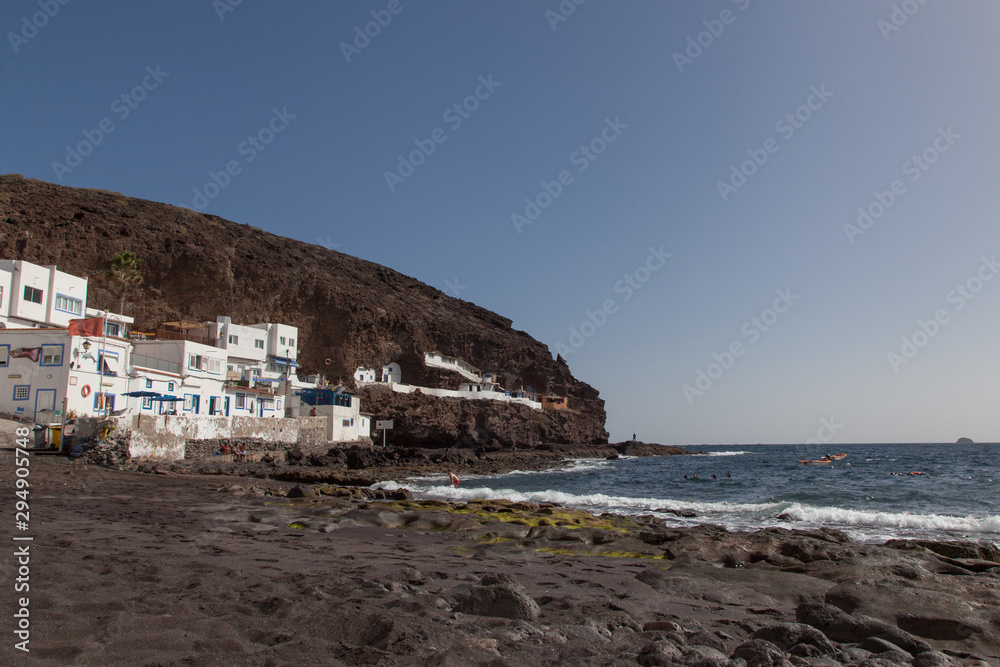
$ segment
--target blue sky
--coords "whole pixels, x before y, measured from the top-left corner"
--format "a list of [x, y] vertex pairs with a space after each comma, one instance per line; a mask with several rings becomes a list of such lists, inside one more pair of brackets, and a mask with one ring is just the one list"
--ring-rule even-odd
[[10, 0], [2, 7], [0, 170], [73, 186], [102, 188], [200, 210], [381, 263], [502, 314], [565, 357], [575, 375], [597, 387], [607, 402], [611, 436], [679, 444], [825, 441], [829, 442], [998, 440], [1000, 287], [993, 258], [1000, 250], [998, 167], [997, 4], [986, 0], [770, 2], [751, 0], [700, 2], [418, 2], [158, 2]]

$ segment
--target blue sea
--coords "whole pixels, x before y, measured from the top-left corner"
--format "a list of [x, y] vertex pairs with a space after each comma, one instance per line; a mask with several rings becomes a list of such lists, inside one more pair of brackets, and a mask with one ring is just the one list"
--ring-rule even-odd
[[[651, 514], [664, 519], [668, 525], [720, 524], [732, 530], [752, 530], [769, 526], [808, 529], [825, 526], [841, 529], [858, 541], [879, 542], [892, 538], [923, 538], [1000, 543], [1000, 444], [861, 444], [855, 445], [758, 445], [690, 447], [706, 455], [574, 460], [557, 470], [485, 476], [464, 475], [458, 488], [450, 486], [446, 477], [428, 477], [381, 483], [380, 488], [408, 487], [416, 497], [460, 501], [500, 498], [539, 503], [554, 503], [595, 512], [611, 512], [628, 515]], [[847, 457], [828, 466], [805, 466], [797, 461], [846, 452]], [[679, 517], [665, 509], [696, 513], [696, 517]]]

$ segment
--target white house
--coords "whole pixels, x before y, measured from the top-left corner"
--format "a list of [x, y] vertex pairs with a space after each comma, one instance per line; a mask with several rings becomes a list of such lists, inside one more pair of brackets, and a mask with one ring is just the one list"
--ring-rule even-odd
[[254, 380], [262, 383], [268, 381], [276, 383], [282, 380], [296, 381], [298, 328], [289, 325], [266, 323], [257, 323], [249, 325], [233, 324], [230, 317], [220, 316], [216, 321], [205, 323], [205, 337], [227, 353], [227, 378], [231, 380]]
[[75, 412], [77, 416], [102, 416], [126, 408], [124, 395], [129, 389], [128, 369], [130, 342], [119, 338], [70, 335], [66, 329], [45, 329], [11, 328], [0, 331], [0, 377], [4, 378], [0, 392], [0, 411], [22, 415], [40, 421], [47, 421], [45, 413], [64, 409]]
[[258, 324], [252, 326], [266, 327], [268, 336], [268, 363], [265, 370], [272, 378], [291, 379], [295, 374], [294, 369], [298, 368], [297, 357], [297, 350], [298, 328], [288, 325], [276, 323], [272, 324]]
[[400, 383], [402, 379], [401, 369], [398, 363], [392, 362], [382, 367], [381, 381], [387, 383]]
[[370, 435], [371, 420], [369, 415], [362, 416], [360, 412], [360, 399], [349, 392], [343, 386], [333, 387], [309, 387], [295, 390], [295, 394], [301, 402], [300, 413], [304, 416], [327, 417], [327, 440], [341, 442], [355, 441]]
[[255, 415], [246, 408], [235, 412], [235, 397], [228, 394], [225, 385], [226, 358], [224, 352], [215, 347], [187, 340], [150, 340], [135, 342], [132, 363], [134, 377], [132, 391], [148, 391], [177, 397], [177, 403], [154, 402], [153, 397], [131, 399], [133, 409], [143, 412], [157, 413], [174, 411], [178, 414], [190, 415], [227, 416], [233, 414]]
[[227, 359], [227, 379], [247, 379], [262, 375], [263, 366], [267, 356], [267, 333], [259, 328], [245, 325], [233, 324], [230, 317], [220, 315], [215, 322], [207, 323], [210, 339], [214, 340], [218, 348], [225, 351]]
[[88, 280], [59, 271], [55, 266], [41, 266], [21, 260], [1, 259], [0, 264], [0, 324], [4, 328], [66, 327], [71, 319], [83, 318], [85, 314]]
[[368, 369], [359, 365], [354, 374], [355, 381], [359, 383], [372, 383], [376, 382], [376, 369]]

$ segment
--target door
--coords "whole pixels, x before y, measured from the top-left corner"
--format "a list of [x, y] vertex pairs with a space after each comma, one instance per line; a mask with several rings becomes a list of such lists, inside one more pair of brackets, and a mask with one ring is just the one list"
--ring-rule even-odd
[[[35, 412], [34, 420], [38, 422], [38, 413], [45, 411], [55, 411], [55, 405], [56, 389], [40, 389], [36, 391]], [[46, 421], [51, 421], [52, 414], [49, 414]]]
[[224, 399], [224, 413], [226, 417], [230, 416], [230, 398], [231, 397], [227, 396]]
[[209, 414], [213, 416], [219, 413], [219, 398], [214, 396], [209, 398]]

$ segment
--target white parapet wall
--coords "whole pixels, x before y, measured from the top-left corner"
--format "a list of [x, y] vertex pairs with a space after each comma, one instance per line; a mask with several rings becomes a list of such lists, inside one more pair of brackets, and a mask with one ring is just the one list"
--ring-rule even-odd
[[482, 382], [482, 373], [479, 369], [458, 358], [436, 353], [425, 353], [425, 357], [424, 362], [426, 366], [456, 372], [472, 382]]
[[491, 400], [503, 402], [523, 404], [534, 409], [541, 410], [542, 406], [541, 402], [531, 400], [527, 398], [509, 396], [502, 392], [488, 391], [473, 392], [424, 387], [399, 383], [388, 383], [392, 390], [398, 393], [419, 393], [437, 397], [479, 400]]
[[[255, 438], [269, 441], [279, 445], [293, 445], [299, 443], [305, 436], [314, 438], [318, 436], [325, 441], [326, 419], [322, 417], [308, 417], [277, 419], [239, 416], [227, 417], [190, 417], [182, 415], [126, 415], [112, 419], [115, 424], [115, 433], [130, 432], [130, 454], [132, 458], [151, 460], [182, 460], [185, 455], [185, 443], [190, 440], [206, 440], [232, 438]], [[309, 434], [305, 431], [316, 431]]]

